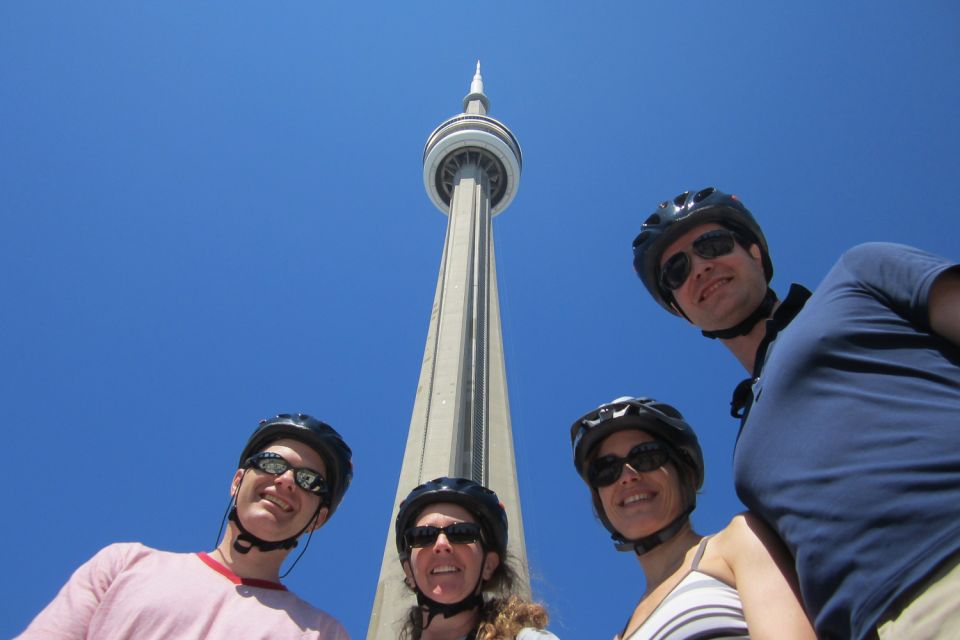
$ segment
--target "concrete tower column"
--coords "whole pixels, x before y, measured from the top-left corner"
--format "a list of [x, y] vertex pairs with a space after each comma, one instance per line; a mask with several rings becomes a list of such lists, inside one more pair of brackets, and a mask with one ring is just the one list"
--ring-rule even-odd
[[509, 524], [508, 553], [520, 578], [519, 591], [530, 593], [507, 391], [493, 246], [492, 219], [513, 201], [519, 181], [522, 159], [519, 143], [504, 125], [486, 115], [489, 106], [478, 64], [468, 95], [464, 99], [464, 112], [445, 121], [429, 136], [424, 153], [424, 185], [431, 200], [449, 219], [420, 376], [367, 638], [371, 640], [396, 640], [408, 609], [416, 603], [413, 593], [404, 585], [394, 537], [394, 523], [399, 503], [414, 487], [439, 476], [466, 476], [493, 489], [505, 505]]

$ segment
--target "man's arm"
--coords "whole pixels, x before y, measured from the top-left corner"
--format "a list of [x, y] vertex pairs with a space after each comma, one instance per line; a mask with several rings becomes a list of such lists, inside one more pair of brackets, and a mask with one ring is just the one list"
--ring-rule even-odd
[[928, 309], [930, 325], [934, 332], [956, 345], [960, 346], [960, 268], [955, 267], [940, 274], [936, 279], [931, 287], [928, 299]]

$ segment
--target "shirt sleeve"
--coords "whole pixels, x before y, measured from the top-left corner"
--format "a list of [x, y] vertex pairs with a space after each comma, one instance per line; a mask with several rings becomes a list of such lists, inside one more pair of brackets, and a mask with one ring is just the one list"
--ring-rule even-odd
[[135, 544], [114, 544], [103, 549], [76, 570], [54, 599], [38, 614], [19, 638], [25, 640], [46, 638], [55, 639], [81, 639], [86, 637], [88, 627], [104, 596], [114, 580], [127, 564], [130, 558], [143, 545]]
[[849, 271], [862, 286], [885, 305], [921, 329], [929, 330], [928, 300], [930, 289], [935, 279], [946, 270], [957, 265], [943, 257], [908, 246], [891, 243], [865, 243], [852, 248], [843, 255], [840, 264]]

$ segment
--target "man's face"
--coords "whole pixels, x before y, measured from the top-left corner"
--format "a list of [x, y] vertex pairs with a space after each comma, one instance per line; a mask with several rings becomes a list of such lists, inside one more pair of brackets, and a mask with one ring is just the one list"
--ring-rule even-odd
[[[246, 528], [259, 538], [270, 541], [282, 540], [298, 534], [312, 519], [322, 498], [305, 490], [296, 484], [293, 468], [279, 475], [274, 475], [255, 468], [245, 470], [241, 469], [234, 475], [231, 492], [237, 495], [236, 506], [241, 520]], [[273, 442], [263, 450], [281, 455], [292, 467], [314, 469], [326, 478], [327, 470], [322, 457], [308, 445], [297, 440], [281, 439]], [[320, 526], [327, 519], [328, 507], [320, 510], [315, 526]]]
[[736, 242], [730, 254], [707, 259], [700, 256], [692, 249], [693, 242], [707, 231], [725, 229], [722, 225], [711, 223], [695, 227], [678, 238], [662, 253], [660, 267], [678, 252], [684, 252], [690, 262], [690, 273], [681, 286], [673, 291], [675, 301], [691, 321], [703, 330], [712, 331], [733, 327], [755, 310], [763, 300], [767, 287], [759, 246], [754, 244], [747, 250]]

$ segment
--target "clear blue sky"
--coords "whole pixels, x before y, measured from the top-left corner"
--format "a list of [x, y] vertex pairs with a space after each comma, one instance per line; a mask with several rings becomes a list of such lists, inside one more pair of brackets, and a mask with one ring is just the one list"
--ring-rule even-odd
[[651, 395], [676, 404], [702, 434], [708, 478], [694, 520], [701, 533], [721, 528], [738, 510], [729, 464], [737, 425], [726, 414], [730, 389], [745, 375], [730, 355], [654, 305], [631, 270], [630, 242], [658, 201], [710, 184], [739, 194], [765, 227], [776, 264], [774, 287], [783, 293], [792, 280], [815, 285], [844, 248], [866, 240], [900, 241], [960, 259], [955, 197], [960, 180], [960, 10], [955, 2], [654, 2], [567, 3], [37, 2], [11, 0], [0, 5], [0, 396], [8, 464], [3, 523], [0, 636], [15, 634], [51, 599], [76, 566], [109, 542], [135, 540], [168, 550], [211, 549], [240, 448], [259, 418], [280, 412], [307, 411], [336, 425], [355, 450], [356, 478], [344, 504], [287, 581], [291, 589], [340, 618], [354, 637], [365, 636], [422, 355], [446, 223], [423, 192], [420, 162], [426, 136], [459, 109], [479, 57], [493, 114], [511, 127], [524, 149], [524, 168], [517, 200], [494, 222], [510, 395], [534, 593], [551, 609], [553, 630], [563, 638], [611, 638], [643, 591], [640, 565], [612, 548], [571, 465], [567, 428], [577, 415], [618, 395]]

